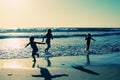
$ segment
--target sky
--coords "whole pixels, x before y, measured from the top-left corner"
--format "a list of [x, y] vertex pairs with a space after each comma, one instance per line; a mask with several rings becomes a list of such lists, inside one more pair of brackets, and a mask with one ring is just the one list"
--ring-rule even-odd
[[0, 0], [0, 28], [26, 28], [51, 27], [120, 27], [120, 0]]

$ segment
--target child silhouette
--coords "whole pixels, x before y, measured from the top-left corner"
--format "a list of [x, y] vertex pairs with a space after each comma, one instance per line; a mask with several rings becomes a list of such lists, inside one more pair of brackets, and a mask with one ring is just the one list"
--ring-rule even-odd
[[30, 41], [25, 47], [25, 48], [30, 45], [31, 45], [32, 51], [33, 62], [36, 62], [36, 60], [35, 56], [36, 54], [38, 58], [39, 56], [38, 52], [37, 54], [38, 50], [36, 43], [37, 44], [46, 44], [44, 43], [38, 42], [34, 42], [34, 37], [32, 35], [29, 39]]
[[51, 46], [51, 39], [53, 39], [52, 33], [51, 29], [48, 29], [47, 33], [43, 38], [42, 42], [44, 42], [44, 38], [46, 38], [47, 49], [46, 47], [45, 52], [49, 52], [48, 51]]
[[85, 39], [87, 42], [87, 46], [86, 50], [89, 51], [89, 50], [91, 39], [95, 41], [96, 40], [92, 38], [90, 33], [89, 32]]

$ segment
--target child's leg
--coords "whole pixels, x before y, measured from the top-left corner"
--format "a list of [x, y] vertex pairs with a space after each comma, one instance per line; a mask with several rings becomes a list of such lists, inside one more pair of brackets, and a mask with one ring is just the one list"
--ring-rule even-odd
[[47, 43], [47, 49], [46, 47], [45, 52], [49, 52], [48, 51], [51, 46], [50, 43]]
[[40, 54], [36, 53], [37, 57], [39, 57], [39, 55]]
[[89, 49], [89, 45], [87, 45], [87, 50], [86, 48], [87, 52]]
[[36, 62], [35, 53], [36, 52], [32, 52], [32, 57], [34, 62]]
[[37, 54], [38, 50], [37, 48], [34, 52], [35, 52], [35, 55], [37, 55], [38, 58], [39, 56], [38, 52]]
[[48, 52], [49, 47], [48, 46], [45, 50], [45, 52]]
[[89, 51], [90, 44], [87, 44], [87, 51]]

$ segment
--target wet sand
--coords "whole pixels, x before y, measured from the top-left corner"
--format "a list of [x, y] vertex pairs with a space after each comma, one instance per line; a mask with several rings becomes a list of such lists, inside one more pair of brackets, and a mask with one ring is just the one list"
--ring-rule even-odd
[[[47, 61], [45, 59], [41, 58], [37, 58], [37, 62], [36, 63], [32, 62], [32, 58], [18, 59], [10, 59], [0, 60], [0, 80], [120, 80], [120, 66], [118, 65], [111, 65], [113, 66], [105, 65], [96, 65], [98, 66], [90, 65], [80, 65], [79, 62], [80, 57], [78, 56], [76, 57], [63, 57], [59, 58], [59, 57], [54, 58], [50, 58], [51, 64], [52, 65], [48, 67], [47, 65]], [[77, 63], [70, 63], [71, 61], [75, 61]], [[61, 62], [64, 60], [69, 60], [66, 62]], [[39, 69], [38, 67], [39, 65]], [[79, 59], [76, 59], [77, 58]], [[71, 59], [73, 60], [70, 60]]]

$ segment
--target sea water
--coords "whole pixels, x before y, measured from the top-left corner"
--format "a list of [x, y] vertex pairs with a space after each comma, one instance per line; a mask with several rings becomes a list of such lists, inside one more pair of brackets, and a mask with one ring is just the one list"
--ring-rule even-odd
[[[52, 34], [54, 39], [52, 40], [51, 41], [51, 48], [49, 50], [49, 54], [50, 52], [53, 57], [60, 56], [74, 56], [85, 55], [87, 54], [85, 50], [86, 50], [86, 43], [85, 38], [88, 33], [91, 33], [93, 38], [97, 41], [91, 41], [90, 49], [90, 53], [95, 55], [102, 54], [111, 54], [116, 52], [120, 52], [120, 30], [115, 28], [109, 30], [109, 27], [107, 30], [101, 29], [102, 30], [90, 29], [88, 28], [82, 31], [81, 28], [72, 28], [72, 30], [69, 28], [65, 28], [64, 30], [60, 28], [56, 30], [52, 29], [53, 30]], [[40, 42], [42, 41], [42, 37], [46, 34], [46, 31], [37, 32], [35, 31], [27, 32], [29, 31], [19, 32], [15, 31], [13, 32], [1, 32], [0, 35], [0, 59], [5, 59], [22, 58], [27, 58], [31, 57], [32, 51], [31, 47], [29, 45], [26, 49], [25, 46], [28, 42], [29, 44], [29, 36], [35, 36], [35, 40], [36, 42]], [[38, 44], [38, 52], [40, 55], [41, 57], [44, 53], [44, 49], [48, 46], [42, 44]]]

